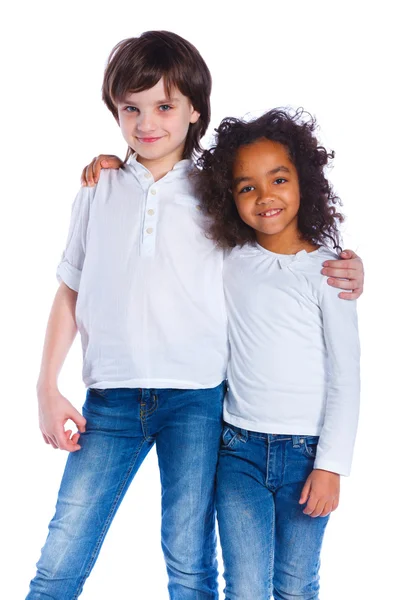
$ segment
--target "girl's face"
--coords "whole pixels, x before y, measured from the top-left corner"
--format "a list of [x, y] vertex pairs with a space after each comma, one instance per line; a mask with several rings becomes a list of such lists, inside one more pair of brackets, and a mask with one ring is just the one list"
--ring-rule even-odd
[[243, 221], [255, 230], [257, 241], [262, 245], [267, 245], [269, 236], [277, 236], [283, 241], [290, 242], [300, 237], [297, 226], [300, 201], [300, 192], [297, 171], [291, 160], [285, 147], [280, 143], [261, 138], [252, 144], [240, 147], [237, 153], [233, 167], [233, 180], [232, 191], [239, 215]]

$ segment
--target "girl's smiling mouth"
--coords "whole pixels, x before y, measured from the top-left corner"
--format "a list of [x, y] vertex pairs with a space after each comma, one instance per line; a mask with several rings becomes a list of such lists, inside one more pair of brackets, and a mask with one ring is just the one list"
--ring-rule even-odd
[[258, 216], [270, 218], [270, 217], [274, 217], [279, 215], [282, 211], [284, 209], [278, 208], [274, 208], [276, 209], [269, 209], [269, 210], [264, 212], [258, 213]]

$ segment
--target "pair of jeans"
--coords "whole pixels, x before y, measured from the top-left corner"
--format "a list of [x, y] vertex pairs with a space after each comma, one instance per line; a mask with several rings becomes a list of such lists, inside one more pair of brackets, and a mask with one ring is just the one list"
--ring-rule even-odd
[[299, 504], [302, 488], [313, 468], [318, 436], [276, 435], [251, 432], [225, 423], [223, 430], [216, 482], [216, 506], [225, 572], [224, 571], [226, 600], [268, 600], [273, 596], [277, 600], [318, 600], [320, 553], [324, 532], [329, 516], [313, 518], [303, 513], [304, 505]]
[[222, 406], [225, 389], [224, 383], [215, 388], [198, 390], [152, 389], [88, 389], [83, 414], [87, 420], [86, 431], [80, 438], [81, 449], [69, 455], [59, 491], [55, 515], [49, 526], [49, 533], [37, 566], [37, 574], [31, 582], [27, 600], [74, 600], [79, 596], [96, 560], [103, 541], [114, 516], [132, 480], [150, 449], [156, 443], [162, 487], [162, 545], [169, 578], [169, 595], [172, 600], [206, 600], [218, 598], [214, 499], [215, 478], [222, 425]]

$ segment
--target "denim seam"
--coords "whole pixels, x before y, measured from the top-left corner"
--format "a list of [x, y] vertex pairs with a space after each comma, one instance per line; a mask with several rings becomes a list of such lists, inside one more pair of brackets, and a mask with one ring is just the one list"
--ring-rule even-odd
[[109, 526], [112, 521], [114, 512], [121, 497], [124, 488], [139, 456], [141, 450], [146, 441], [144, 438], [141, 442], [134, 456], [134, 458], [124, 478], [115, 498], [110, 511], [106, 519], [100, 535], [97, 541], [93, 552], [91, 556], [84, 574], [74, 595], [72, 600], [76, 600], [79, 596], [84, 585], [91, 571], [103, 542], [104, 536], [105, 536]]
[[156, 411], [157, 409], [158, 404], [157, 397], [155, 394], [153, 397], [153, 407], [147, 410], [141, 409], [141, 415], [142, 419], [146, 417], [148, 417]]
[[270, 454], [270, 438], [268, 434], [267, 441], [267, 458], [266, 471], [265, 482], [265, 486], [269, 489], [269, 474]]
[[[272, 597], [273, 591], [273, 581], [274, 559], [275, 525], [275, 520], [276, 516], [275, 511], [275, 505], [273, 508], [273, 516], [271, 525], [272, 529], [271, 534], [271, 539], [269, 555], [269, 572], [268, 591], [269, 597]], [[271, 493], [273, 506], [274, 504], [275, 503], [274, 499], [274, 495], [275, 494]]]

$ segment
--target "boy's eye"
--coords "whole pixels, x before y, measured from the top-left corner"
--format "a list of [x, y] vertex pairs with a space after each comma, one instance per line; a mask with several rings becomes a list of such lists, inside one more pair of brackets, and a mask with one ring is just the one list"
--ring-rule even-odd
[[160, 105], [159, 110], [162, 112], [167, 112], [173, 108], [169, 105], [165, 104], [166, 105]]
[[248, 193], [248, 192], [253, 190], [255, 188], [252, 186], [245, 186], [245, 187], [241, 189], [239, 193]]
[[136, 107], [132, 106], [127, 106], [124, 108], [125, 112], [127, 112], [132, 113], [138, 110]]

